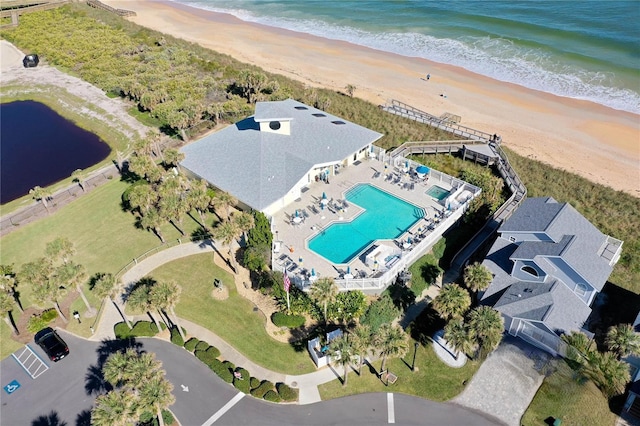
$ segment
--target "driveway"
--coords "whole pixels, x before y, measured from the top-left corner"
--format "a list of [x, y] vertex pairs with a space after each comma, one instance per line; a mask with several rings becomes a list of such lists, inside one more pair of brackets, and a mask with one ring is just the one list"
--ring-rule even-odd
[[463, 392], [452, 401], [458, 404], [492, 415], [511, 426], [519, 426], [521, 418], [535, 395], [545, 376], [539, 372], [551, 357], [551, 355], [528, 344], [520, 339], [509, 336], [505, 336], [502, 343], [483, 363]]
[[[137, 349], [155, 353], [167, 372], [167, 378], [174, 386], [175, 403], [171, 408], [183, 426], [220, 424], [225, 425], [338, 425], [343, 424], [372, 426], [392, 423], [430, 425], [457, 424], [484, 426], [502, 424], [494, 418], [451, 403], [438, 403], [406, 395], [381, 393], [365, 394], [303, 406], [292, 404], [274, 404], [243, 395], [219, 378], [203, 364], [185, 350], [170, 343], [156, 339], [140, 339], [129, 344]], [[1, 398], [0, 425], [42, 425], [61, 424], [81, 426], [89, 425], [90, 413], [96, 395], [103, 391], [104, 385], [99, 372], [109, 354], [126, 346], [123, 341], [90, 342], [61, 331], [60, 334], [70, 347], [70, 355], [57, 363], [46, 362], [51, 367], [35, 380], [30, 378], [12, 357], [5, 358], [0, 364], [2, 387], [17, 379], [22, 387], [9, 395], [3, 389]], [[45, 354], [33, 343], [33, 350], [46, 361]]]

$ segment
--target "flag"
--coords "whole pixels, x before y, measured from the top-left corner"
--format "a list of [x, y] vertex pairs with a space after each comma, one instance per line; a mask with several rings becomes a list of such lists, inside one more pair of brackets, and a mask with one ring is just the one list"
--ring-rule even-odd
[[291, 283], [289, 278], [285, 270], [284, 277], [284, 289], [288, 294], [290, 286]]

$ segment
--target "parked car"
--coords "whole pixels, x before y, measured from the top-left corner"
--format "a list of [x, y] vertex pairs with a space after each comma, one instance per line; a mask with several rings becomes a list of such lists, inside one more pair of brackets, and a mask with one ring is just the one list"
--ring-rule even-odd
[[62, 338], [58, 335], [56, 331], [49, 327], [46, 327], [35, 334], [35, 342], [42, 348], [52, 361], [57, 362], [69, 354], [69, 348]]

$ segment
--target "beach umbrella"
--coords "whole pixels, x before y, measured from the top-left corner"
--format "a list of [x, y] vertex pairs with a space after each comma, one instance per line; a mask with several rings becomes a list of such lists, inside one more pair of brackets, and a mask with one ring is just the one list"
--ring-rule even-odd
[[327, 197], [325, 192], [323, 192], [322, 195], [322, 199], [326, 199]]
[[315, 270], [313, 267], [311, 271], [311, 276], [315, 276], [316, 274]]
[[295, 217], [299, 217], [299, 210], [295, 210]]

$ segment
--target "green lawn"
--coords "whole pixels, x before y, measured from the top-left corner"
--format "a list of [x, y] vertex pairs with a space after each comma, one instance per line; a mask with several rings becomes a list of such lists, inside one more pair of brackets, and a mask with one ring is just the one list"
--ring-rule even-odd
[[23, 346], [23, 345], [11, 339], [12, 333], [11, 328], [4, 320], [0, 322], [0, 359], [4, 359], [17, 350]]
[[[16, 271], [20, 270], [22, 264], [44, 256], [45, 247], [47, 243], [60, 236], [67, 237], [73, 243], [77, 253], [73, 259], [85, 267], [89, 276], [99, 272], [115, 273], [134, 258], [162, 243], [153, 233], [135, 228], [135, 218], [131, 213], [123, 211], [120, 205], [122, 192], [127, 188], [128, 184], [115, 179], [79, 198], [51, 216], [17, 229], [1, 239], [2, 251], [0, 255], [0, 264], [14, 264]], [[173, 226], [167, 224], [161, 229], [167, 241], [178, 239], [182, 236]], [[31, 305], [31, 290], [27, 287], [18, 287], [25, 308]], [[186, 216], [184, 223], [187, 235], [198, 227], [196, 222]], [[91, 294], [87, 294], [92, 304], [98, 302]]]
[[523, 417], [521, 423], [525, 426], [532, 426], [543, 425], [547, 417], [561, 418], [563, 423], [567, 425], [586, 425], [611, 426], [615, 424], [616, 417], [609, 409], [608, 401], [592, 382], [577, 378], [574, 373], [565, 362], [560, 360], [556, 364], [558, 370], [545, 379]]
[[[158, 281], [173, 280], [182, 285], [182, 293], [176, 312], [180, 317], [199, 324], [211, 330], [255, 363], [271, 370], [293, 375], [309, 373], [315, 371], [315, 367], [306, 350], [297, 351], [289, 344], [277, 342], [266, 333], [264, 326], [265, 319], [261, 312], [253, 310], [253, 304], [238, 294], [232, 276], [214, 264], [212, 254], [200, 254], [172, 261], [154, 270], [150, 276]], [[211, 296], [213, 279], [218, 277], [229, 290], [229, 298], [225, 300], [216, 300]]]
[[[452, 368], [447, 366], [439, 359], [430, 346], [418, 348], [416, 363], [418, 371], [412, 372], [410, 368], [413, 360], [414, 348], [414, 340], [410, 340], [410, 348], [404, 359], [390, 359], [387, 363], [389, 371], [398, 376], [396, 383], [387, 387], [380, 380], [367, 366], [363, 366], [362, 376], [358, 376], [356, 372], [350, 372], [346, 387], [337, 379], [318, 387], [322, 400], [369, 392], [396, 392], [414, 395], [436, 401], [446, 401], [461, 393], [464, 388], [463, 382], [468, 382], [476, 372], [479, 366], [478, 362], [468, 361], [463, 368]], [[376, 360], [373, 364], [376, 369], [380, 368], [381, 360]]]

